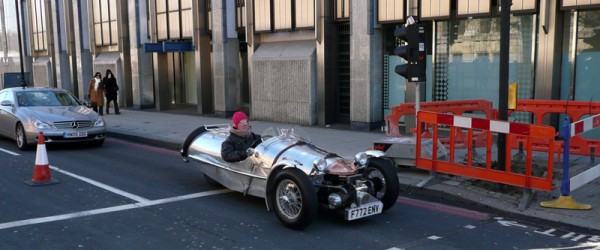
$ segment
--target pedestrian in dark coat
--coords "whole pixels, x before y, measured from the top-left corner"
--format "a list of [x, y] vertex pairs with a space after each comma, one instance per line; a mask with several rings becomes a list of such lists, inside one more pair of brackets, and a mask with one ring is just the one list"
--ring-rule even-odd
[[119, 110], [119, 106], [117, 101], [117, 97], [119, 88], [117, 84], [116, 79], [111, 70], [107, 68], [106, 73], [103, 82], [105, 86], [105, 95], [107, 100], [106, 107], [106, 114], [109, 114], [110, 104], [113, 101], [114, 105], [115, 114], [120, 114]]
[[261, 139], [260, 135], [258, 135], [252, 132], [246, 114], [242, 112], [235, 112], [232, 118], [232, 123], [233, 127], [230, 131], [230, 134], [222, 144], [221, 155], [224, 160], [228, 162], [237, 162], [245, 160], [249, 156], [246, 150], [252, 147], [259, 143]]

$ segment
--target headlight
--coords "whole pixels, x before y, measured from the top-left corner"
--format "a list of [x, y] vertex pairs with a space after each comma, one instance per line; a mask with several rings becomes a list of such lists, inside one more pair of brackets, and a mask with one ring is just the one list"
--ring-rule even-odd
[[327, 165], [325, 158], [318, 158], [313, 161], [313, 166], [316, 170], [321, 171], [321, 172], [325, 170]]
[[37, 119], [35, 119], [34, 121], [33, 119], [33, 124], [37, 129], [41, 130], [48, 129], [52, 129], [52, 127], [48, 124], [41, 121]]
[[99, 118], [99, 119], [95, 121], [94, 126], [96, 127], [100, 127], [104, 126], [104, 122], [102, 118]]
[[355, 164], [356, 165], [359, 167], [364, 167], [368, 164], [368, 160], [369, 158], [367, 154], [363, 152], [359, 152], [361, 153], [357, 153], [354, 158]]

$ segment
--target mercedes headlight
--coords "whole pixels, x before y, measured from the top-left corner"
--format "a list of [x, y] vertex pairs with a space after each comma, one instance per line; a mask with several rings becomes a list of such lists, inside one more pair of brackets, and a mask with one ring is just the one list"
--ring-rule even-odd
[[41, 121], [37, 119], [34, 119], [33, 121], [33, 125], [39, 130], [52, 129], [52, 127], [48, 124]]
[[317, 170], [321, 172], [322, 172], [326, 169], [327, 165], [325, 158], [318, 158], [313, 161], [313, 167]]
[[357, 167], [362, 168], [367, 166], [369, 158], [367, 154], [363, 152], [359, 152], [361, 153], [357, 153], [354, 158], [355, 164]]
[[94, 124], [95, 127], [100, 127], [104, 126], [104, 122], [102, 118], [100, 118], [96, 120]]

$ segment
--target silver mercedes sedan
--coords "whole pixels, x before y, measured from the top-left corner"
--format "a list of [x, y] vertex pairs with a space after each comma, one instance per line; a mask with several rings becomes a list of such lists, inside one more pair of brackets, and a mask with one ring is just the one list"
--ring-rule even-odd
[[29, 88], [16, 87], [0, 90], [0, 135], [16, 140], [17, 145], [20, 150], [26, 150], [32, 147], [38, 141], [39, 131], [43, 132], [45, 143], [89, 142], [98, 146], [103, 145], [106, 134], [106, 126], [104, 120], [95, 112], [86, 106], [71, 93], [65, 90], [54, 88], [35, 87]]

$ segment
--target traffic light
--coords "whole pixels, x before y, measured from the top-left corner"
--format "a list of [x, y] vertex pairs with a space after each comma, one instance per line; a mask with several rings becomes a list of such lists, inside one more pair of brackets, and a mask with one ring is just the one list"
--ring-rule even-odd
[[411, 82], [422, 82], [426, 81], [426, 41], [425, 24], [413, 24], [408, 26], [397, 28], [394, 33], [395, 37], [406, 42], [406, 46], [399, 46], [394, 50], [394, 54], [406, 59], [406, 64], [396, 66], [395, 71], [398, 74], [404, 77]]

